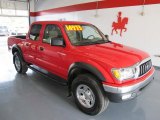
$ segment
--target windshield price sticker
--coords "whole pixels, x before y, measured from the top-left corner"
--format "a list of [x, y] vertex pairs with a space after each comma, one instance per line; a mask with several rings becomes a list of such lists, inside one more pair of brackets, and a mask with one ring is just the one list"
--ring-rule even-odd
[[84, 29], [79, 25], [65, 25], [66, 29], [69, 31], [82, 31]]

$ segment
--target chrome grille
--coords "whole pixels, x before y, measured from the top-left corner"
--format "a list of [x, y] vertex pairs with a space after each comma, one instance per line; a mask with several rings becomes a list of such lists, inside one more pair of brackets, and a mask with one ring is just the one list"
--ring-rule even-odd
[[148, 72], [151, 68], [152, 67], [152, 63], [150, 59], [149, 61], [146, 62], [141, 64], [139, 67], [140, 68], [139, 77], [143, 75]]

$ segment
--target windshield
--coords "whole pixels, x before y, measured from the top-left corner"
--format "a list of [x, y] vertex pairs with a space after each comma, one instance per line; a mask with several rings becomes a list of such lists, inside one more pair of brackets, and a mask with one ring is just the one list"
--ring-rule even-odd
[[108, 42], [108, 41], [104, 35], [95, 27], [92, 25], [65, 25], [65, 29], [68, 36], [68, 37], [73, 45], [84, 45], [95, 44], [99, 44]]

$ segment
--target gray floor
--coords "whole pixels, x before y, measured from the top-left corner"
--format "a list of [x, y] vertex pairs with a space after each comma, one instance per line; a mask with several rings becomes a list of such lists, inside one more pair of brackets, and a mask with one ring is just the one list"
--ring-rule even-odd
[[151, 84], [139, 97], [131, 101], [126, 102], [122, 103], [110, 103], [108, 109], [102, 114], [98, 116], [94, 116], [94, 117], [86, 115], [79, 111], [75, 106], [73, 98], [67, 98], [66, 94], [67, 88], [59, 85], [41, 75], [30, 70], [24, 75], [17, 74], [12, 64], [12, 57], [10, 53], [8, 53], [6, 46], [6, 38], [1, 36], [0, 41], [0, 120], [160, 120], [160, 92], [159, 94], [160, 88], [160, 71], [156, 70], [155, 76], [155, 80]]

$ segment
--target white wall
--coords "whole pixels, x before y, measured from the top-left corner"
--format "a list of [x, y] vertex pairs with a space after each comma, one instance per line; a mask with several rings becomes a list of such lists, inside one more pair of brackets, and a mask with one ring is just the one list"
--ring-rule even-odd
[[[140, 14], [142, 10], [142, 6], [123, 7], [106, 9], [102, 9], [98, 10], [98, 17], [95, 17], [95, 15], [96, 11], [94, 10], [81, 11], [77, 12], [73, 12], [61, 14], [56, 14], [40, 16], [36, 17], [37, 22], [38, 21], [47, 20], [58, 20], [62, 19], [69, 20], [82, 21], [89, 22], [95, 25], [102, 30], [104, 34], [106, 34], [110, 35], [110, 40], [127, 45], [137, 48], [138, 48], [147, 52], [151, 55], [152, 59], [154, 65], [159, 66], [160, 66], [160, 58], [153, 56], [156, 55], [160, 55], [160, 46], [159, 48], [160, 42], [160, 37], [159, 39], [160, 31], [160, 4], [156, 4], [154, 5], [146, 5], [145, 8], [145, 14], [146, 15], [142, 16]], [[120, 10], [122, 13], [122, 17], [128, 17], [129, 21], [127, 26], [128, 30], [125, 34], [124, 32], [122, 37], [119, 37], [121, 36], [114, 34], [112, 37], [111, 33], [112, 27], [112, 23], [113, 21], [117, 21], [117, 15]], [[39, 3], [40, 7], [36, 4], [36, 10], [42, 10], [42, 8], [46, 8], [46, 4], [48, 4], [44, 2], [42, 3], [43, 2]], [[58, 6], [65, 5], [59, 2], [58, 2], [54, 4], [56, 5], [55, 6], [53, 4], [53, 8], [57, 5]], [[70, 5], [75, 3], [75, 1], [73, 2], [70, 1]], [[81, 0], [77, 0], [79, 1], [79, 3], [83, 1]], [[45, 3], [44, 7], [43, 3]], [[67, 0], [62, 0], [65, 1]]]
[[100, 1], [102, 0], [71, 0], [73, 1], [69, 0], [44, 0], [46, 1], [42, 0], [37, 1], [39, 2], [35, 2], [35, 11], [47, 10], [46, 9], [46, 8], [49, 9], [57, 8], [60, 7], [73, 5], [78, 4], [91, 2]]

